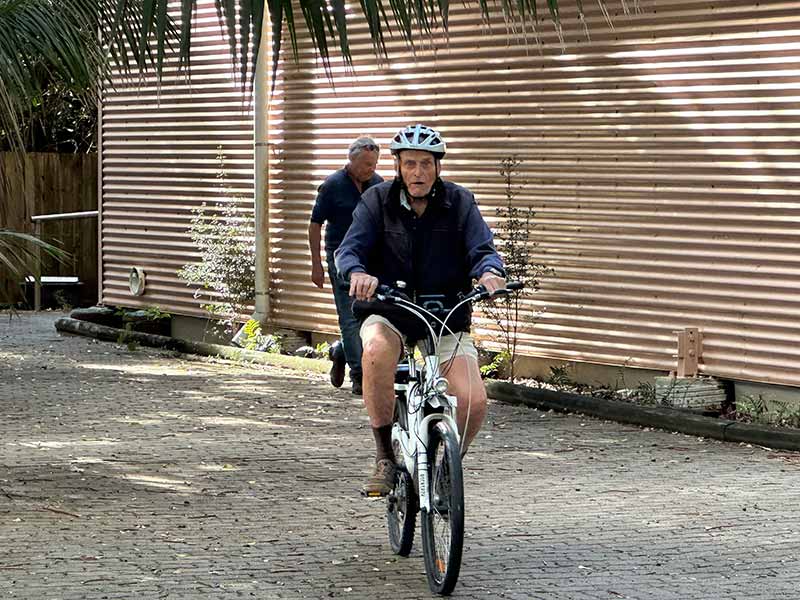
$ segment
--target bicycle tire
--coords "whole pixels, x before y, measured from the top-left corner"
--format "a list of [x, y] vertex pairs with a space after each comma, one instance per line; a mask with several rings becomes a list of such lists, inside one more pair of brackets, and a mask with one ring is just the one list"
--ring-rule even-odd
[[[395, 455], [396, 473], [393, 488], [387, 499], [387, 508], [386, 515], [390, 546], [394, 553], [405, 557], [409, 555], [413, 545], [416, 523], [416, 519], [419, 508], [418, 497], [413, 479], [403, 465], [402, 452], [399, 446], [394, 446]], [[404, 392], [398, 392], [396, 398], [393, 422], [398, 423], [405, 429], [407, 418]]]
[[396, 471], [394, 487], [387, 499], [387, 509], [386, 513], [389, 538], [391, 549], [395, 554], [405, 557], [409, 555], [413, 545], [418, 509], [418, 501], [414, 486], [413, 479], [405, 469], [398, 467]]
[[459, 575], [463, 550], [464, 530], [464, 505], [463, 478], [460, 451], [455, 433], [450, 426], [440, 420], [432, 429], [428, 449], [428, 461], [431, 510], [421, 512], [421, 525], [426, 571], [430, 588], [435, 594], [448, 595], [453, 591]]

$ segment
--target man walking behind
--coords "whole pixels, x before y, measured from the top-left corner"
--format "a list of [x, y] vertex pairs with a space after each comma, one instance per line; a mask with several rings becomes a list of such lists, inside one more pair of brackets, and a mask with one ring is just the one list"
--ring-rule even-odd
[[353, 315], [351, 308], [352, 300], [349, 296], [349, 288], [337, 274], [334, 262], [334, 255], [352, 222], [352, 213], [359, 201], [362, 193], [370, 187], [383, 181], [375, 172], [380, 149], [371, 137], [360, 137], [349, 145], [347, 165], [329, 176], [318, 189], [318, 193], [309, 224], [308, 233], [312, 264], [311, 280], [319, 288], [323, 288], [324, 274], [321, 256], [321, 226], [326, 223], [325, 250], [328, 273], [333, 291], [343, 343], [337, 341], [331, 346], [330, 357], [333, 362], [331, 370], [331, 383], [338, 388], [343, 384], [345, 359], [349, 366], [353, 393], [360, 395], [362, 391], [362, 384], [360, 324]]

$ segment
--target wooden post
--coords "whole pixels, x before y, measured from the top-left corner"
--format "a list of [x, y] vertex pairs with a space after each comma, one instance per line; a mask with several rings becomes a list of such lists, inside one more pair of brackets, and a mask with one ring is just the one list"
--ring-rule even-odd
[[698, 328], [687, 328], [677, 332], [678, 336], [677, 371], [677, 377], [695, 377], [698, 373], [698, 363], [702, 353], [702, 335]]
[[[35, 265], [34, 300], [34, 309], [37, 313], [41, 311], [41, 282], [42, 262], [41, 247], [37, 244], [35, 247]], [[35, 229], [35, 236], [39, 239], [41, 239], [42, 227], [41, 221], [36, 220], [34, 225]]]

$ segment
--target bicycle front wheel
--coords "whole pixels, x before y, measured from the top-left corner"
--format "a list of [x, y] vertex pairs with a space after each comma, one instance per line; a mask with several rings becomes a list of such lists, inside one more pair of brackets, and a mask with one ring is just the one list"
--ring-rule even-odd
[[429, 586], [434, 593], [448, 596], [455, 587], [460, 570], [463, 547], [464, 527], [464, 502], [462, 469], [459, 445], [455, 433], [450, 426], [441, 421], [432, 428], [428, 450], [429, 483], [430, 489], [431, 507], [429, 511], [423, 511], [421, 520], [423, 541], [423, 549]]

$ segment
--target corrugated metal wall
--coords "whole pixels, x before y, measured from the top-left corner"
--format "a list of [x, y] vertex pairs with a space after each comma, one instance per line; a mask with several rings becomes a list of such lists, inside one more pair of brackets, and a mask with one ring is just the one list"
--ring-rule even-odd
[[[436, 36], [412, 57], [393, 41], [390, 67], [377, 69], [366, 34], [353, 32], [355, 74], [335, 68], [335, 89], [306, 52], [299, 68], [286, 67], [270, 117], [275, 160], [271, 166], [271, 220], [274, 316], [283, 325], [309, 330], [336, 330], [329, 290], [319, 291], [310, 284], [306, 228], [317, 184], [345, 161], [344, 148], [355, 136], [367, 132], [383, 143], [402, 125], [419, 120], [441, 129], [450, 147], [444, 175], [474, 190], [488, 220], [504, 197], [498, 161], [513, 154], [522, 160], [518, 201], [537, 210], [538, 258], [554, 269], [528, 311], [522, 353], [551, 358], [665, 369], [673, 368], [677, 329], [696, 325], [705, 333], [703, 373], [800, 386], [800, 254], [797, 131], [800, 126], [800, 15], [794, 2], [659, 0], [641, 4], [642, 12], [623, 17], [620, 4], [613, 13], [614, 29], [608, 28], [598, 8], [586, 3], [590, 41], [564, 2], [565, 48], [561, 49], [549, 25], [540, 28], [547, 45], [540, 50], [512, 42], [503, 24], [492, 25], [490, 35], [472, 6], [453, 5], [450, 40]], [[382, 159], [378, 171], [391, 176], [389, 155]], [[533, 326], [532, 314], [544, 310]]]
[[[157, 306], [178, 314], [206, 316], [200, 308], [202, 300], [193, 297], [194, 289], [178, 278], [177, 271], [186, 264], [197, 261], [198, 253], [188, 234], [192, 209], [204, 203], [211, 205], [228, 197], [238, 197], [242, 206], [253, 209], [253, 120], [251, 107], [244, 103], [241, 87], [234, 78], [228, 44], [219, 26], [213, 2], [198, 2], [194, 26], [191, 81], [178, 74], [176, 60], [167, 70], [160, 88], [153, 77], [146, 77], [143, 84], [116, 79], [114, 88], [104, 92], [101, 128], [101, 201], [102, 303], [126, 306]], [[132, 266], [143, 266], [148, 276], [145, 296], [131, 296], [127, 275]], [[223, 170], [218, 157], [224, 155], [224, 172], [229, 195], [222, 194], [218, 175]]]

